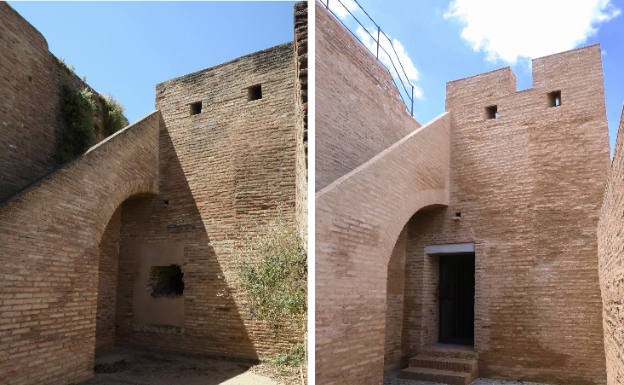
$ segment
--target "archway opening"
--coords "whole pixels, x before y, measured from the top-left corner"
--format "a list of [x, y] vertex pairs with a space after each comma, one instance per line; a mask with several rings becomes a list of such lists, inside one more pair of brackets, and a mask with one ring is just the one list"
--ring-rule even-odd
[[[117, 208], [111, 217], [102, 235], [99, 246], [98, 281], [95, 346], [96, 356], [106, 352], [119, 343], [119, 335], [120, 323], [125, 315], [134, 311], [133, 287], [137, 284], [136, 280], [141, 278], [135, 274], [128, 274], [128, 270], [134, 263], [135, 255], [129, 249], [127, 240], [132, 238], [123, 235], [124, 229], [133, 228], [138, 229], [142, 228], [142, 219], [136, 208], [143, 207], [146, 212], [151, 206], [155, 195], [142, 194], [128, 198]], [[146, 296], [150, 295], [146, 284]]]

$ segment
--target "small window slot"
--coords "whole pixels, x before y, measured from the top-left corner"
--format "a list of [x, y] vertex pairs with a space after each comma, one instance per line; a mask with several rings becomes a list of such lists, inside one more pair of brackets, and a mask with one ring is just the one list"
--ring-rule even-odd
[[182, 296], [184, 290], [183, 273], [179, 265], [172, 264], [168, 266], [152, 266], [150, 270], [149, 282], [148, 286], [151, 290], [151, 297], [171, 297]]
[[497, 107], [496, 105], [492, 105], [485, 108], [486, 115], [486, 119], [497, 119], [498, 117]]
[[554, 91], [548, 94], [549, 100], [549, 106], [552, 107], [557, 107], [561, 106], [561, 92], [559, 89], [558, 91]]
[[248, 88], [248, 101], [250, 101], [262, 99], [262, 89], [260, 84], [258, 84]]
[[200, 101], [193, 103], [190, 104], [190, 115], [194, 115], [199, 114], [202, 112], [202, 102]]

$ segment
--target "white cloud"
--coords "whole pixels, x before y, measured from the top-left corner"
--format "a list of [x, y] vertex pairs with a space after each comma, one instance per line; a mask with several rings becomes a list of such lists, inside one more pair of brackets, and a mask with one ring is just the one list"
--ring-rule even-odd
[[[379, 54], [379, 59], [390, 71], [393, 76], [398, 87], [403, 91], [401, 84], [397, 77], [397, 72], [394, 68], [396, 67], [401, 76], [405, 81], [405, 75], [413, 85], [419, 78], [419, 73], [403, 46], [397, 39], [393, 39], [391, 45], [390, 41], [382, 36], [380, 40], [381, 47], [392, 56], [392, 62], [386, 53], [380, 47]], [[357, 26], [356, 33], [360, 39], [373, 55], [377, 55], [377, 43], [361, 26]], [[419, 99], [423, 98], [423, 92], [420, 87], [414, 86], [414, 98]], [[410, 87], [406, 83], [405, 87]], [[391, 48], [394, 44], [394, 50]], [[375, 29], [369, 28], [370, 31]], [[405, 74], [402, 73], [404, 68]], [[396, 56], [394, 52], [396, 50]]]
[[611, 0], [511, 0], [507, 1], [493, 0], [453, 0], [444, 16], [446, 18], [457, 18], [463, 25], [461, 37], [471, 44], [474, 50], [486, 52], [488, 61], [500, 60], [515, 64], [519, 57], [535, 58], [571, 49], [581, 44], [597, 32], [599, 24], [611, 20], [622, 12], [611, 4]]
[[323, 4], [329, 4], [329, 9], [336, 14], [339, 18], [344, 19], [349, 15], [349, 10], [352, 14], [358, 7], [357, 3], [352, 0], [340, 0], [340, 2], [337, 0], [324, 0]]

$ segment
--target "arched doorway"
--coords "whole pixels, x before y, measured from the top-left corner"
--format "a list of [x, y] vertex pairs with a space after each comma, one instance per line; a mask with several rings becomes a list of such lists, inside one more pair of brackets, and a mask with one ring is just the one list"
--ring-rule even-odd
[[431, 370], [440, 369], [440, 360], [451, 364], [444, 364], [449, 376], [463, 381], [476, 373], [477, 363], [474, 347], [475, 291], [475, 247], [470, 229], [459, 224], [458, 213], [443, 205], [432, 205], [421, 209], [411, 217], [399, 235], [388, 263], [385, 354], [384, 359], [384, 370], [402, 368], [400, 377], [432, 381]]

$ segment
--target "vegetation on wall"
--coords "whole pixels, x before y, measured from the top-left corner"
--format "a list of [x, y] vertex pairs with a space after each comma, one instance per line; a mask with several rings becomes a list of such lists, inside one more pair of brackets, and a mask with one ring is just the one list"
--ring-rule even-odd
[[60, 57], [61, 58], [57, 58], [58, 62], [65, 68], [68, 73], [72, 73], [75, 72], [75, 68], [73, 65], [69, 65], [65, 62], [64, 58]]
[[124, 108], [111, 94], [106, 97], [100, 96], [100, 100], [103, 107], [102, 115], [103, 123], [103, 132], [104, 136], [108, 136], [118, 131], [122, 128], [126, 126], [128, 122], [123, 113], [124, 112]]
[[285, 322], [294, 323], [300, 326], [303, 322], [307, 311], [307, 256], [301, 240], [294, 225], [287, 224], [280, 219], [267, 226], [263, 234], [251, 241], [239, 260], [241, 286], [248, 296], [251, 315], [256, 319], [269, 321], [274, 327], [278, 328]]
[[250, 311], [253, 318], [267, 321], [278, 336], [283, 331], [285, 326], [289, 326], [289, 331], [296, 330], [299, 334], [299, 342], [291, 346], [290, 350], [273, 358], [270, 362], [278, 365], [303, 366], [306, 361], [306, 350], [305, 346], [307, 310], [307, 255], [301, 239], [294, 223], [287, 223], [281, 216], [265, 227], [255, 239], [250, 240], [238, 257], [240, 286], [248, 298]]
[[[96, 141], [96, 133], [98, 138], [109, 136], [129, 124], [124, 114], [124, 107], [111, 95], [104, 97], [96, 93], [97, 99], [88, 87], [76, 89], [66, 84], [61, 89], [60, 109], [65, 125], [58, 130], [56, 140], [56, 157], [58, 162], [63, 163], [85, 152]], [[75, 74], [75, 67], [67, 64], [63, 58], [57, 58], [60, 65], [72, 78]], [[86, 82], [86, 77], [82, 76], [82, 81]], [[101, 123], [102, 128], [94, 121]]]
[[57, 137], [57, 155], [58, 161], [63, 162], [67, 161], [83, 153], [93, 144], [95, 139], [94, 134], [93, 116], [95, 109], [95, 104], [93, 101], [93, 94], [87, 87], [77, 90], [64, 86], [62, 91], [60, 107], [65, 126], [59, 133]]
[[293, 345], [289, 351], [282, 354], [279, 354], [269, 361], [272, 363], [277, 365], [292, 366], [294, 367], [306, 364], [305, 363], [305, 344], [301, 343], [296, 343], [298, 344]]

